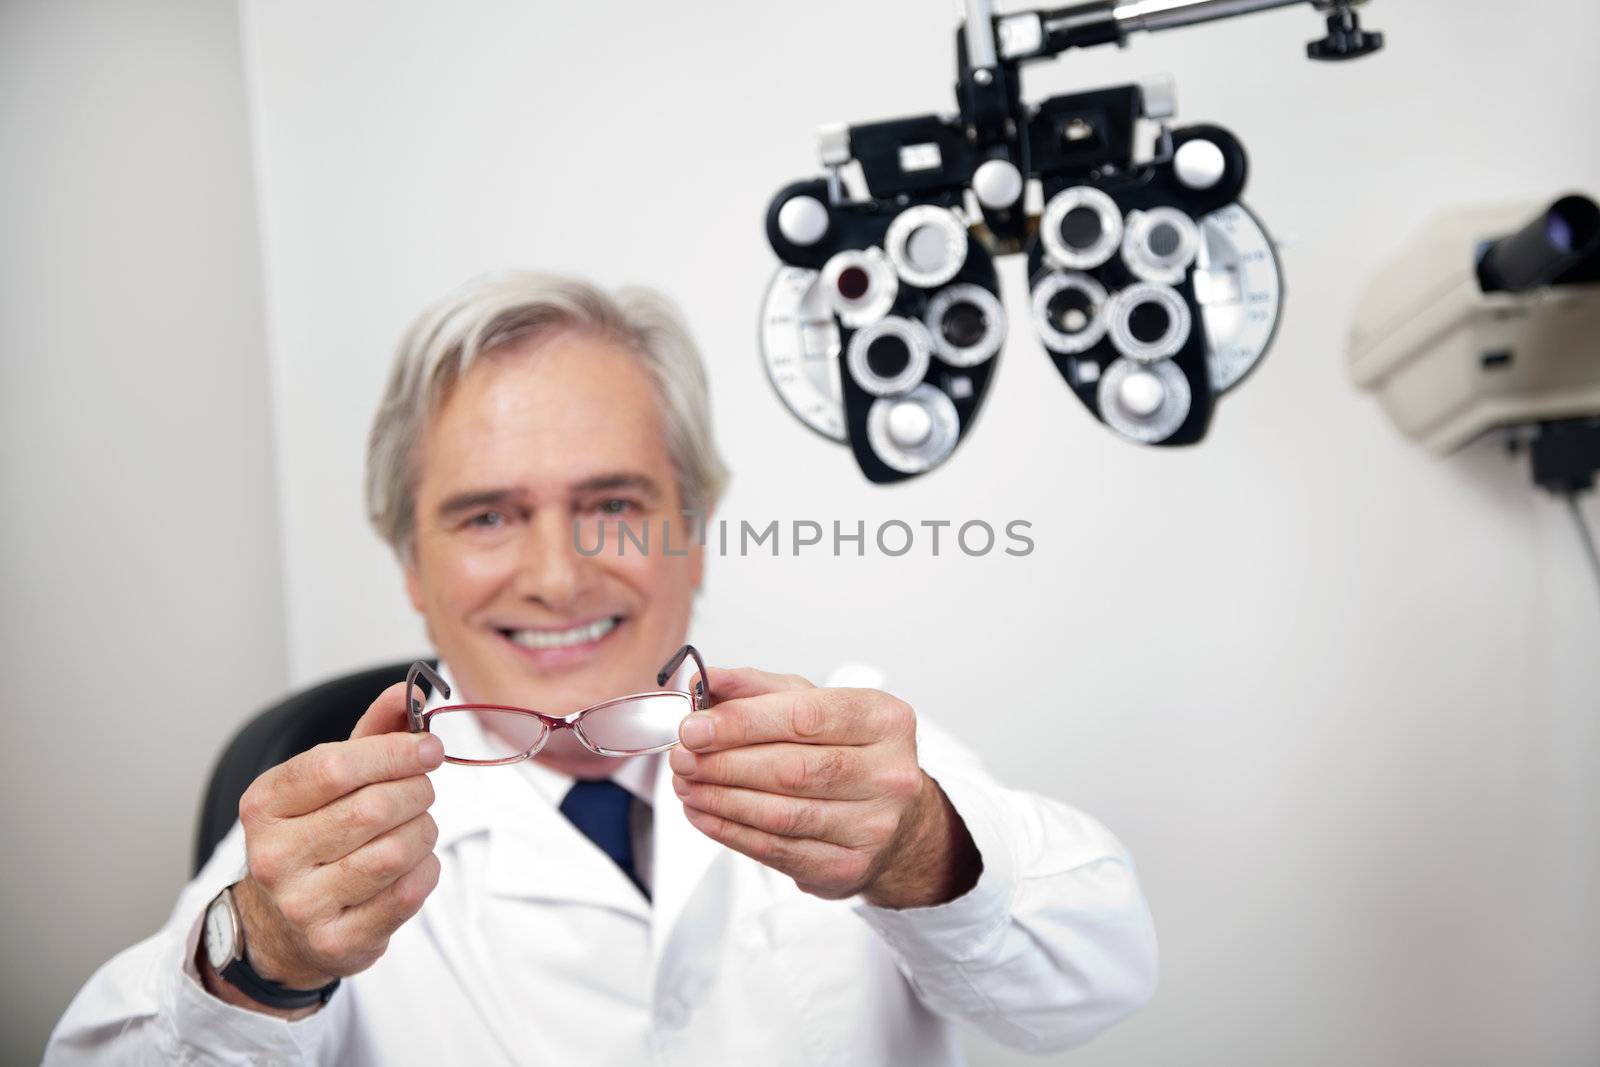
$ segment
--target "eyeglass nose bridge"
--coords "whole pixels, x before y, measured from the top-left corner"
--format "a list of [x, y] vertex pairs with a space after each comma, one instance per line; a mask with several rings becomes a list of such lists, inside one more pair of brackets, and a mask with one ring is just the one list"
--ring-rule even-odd
[[555, 716], [532, 709], [518, 709], [538, 720], [543, 728], [538, 741], [531, 747], [524, 750], [518, 758], [531, 758], [542, 751], [556, 731], [563, 729], [570, 729], [581, 745], [587, 749], [591, 748], [584, 740], [582, 733], [575, 728], [577, 723], [590, 709], [585, 708], [565, 716]]
[[581, 745], [588, 749], [581, 732], [576, 728], [579, 720], [591, 709], [585, 708], [565, 716], [554, 716], [538, 712], [534, 712], [546, 728], [540, 740], [535, 747], [527, 752], [530, 757], [543, 749], [556, 731], [563, 729], [571, 730]]
[[563, 729], [570, 730], [583, 748], [598, 755], [609, 755], [590, 741], [578, 727], [579, 721], [593, 712], [600, 711], [633, 698], [626, 697], [578, 710], [565, 716], [556, 716], [530, 709], [521, 709], [540, 721], [544, 728], [539, 739], [531, 748], [525, 749], [519, 758], [530, 758], [542, 751], [556, 731]]

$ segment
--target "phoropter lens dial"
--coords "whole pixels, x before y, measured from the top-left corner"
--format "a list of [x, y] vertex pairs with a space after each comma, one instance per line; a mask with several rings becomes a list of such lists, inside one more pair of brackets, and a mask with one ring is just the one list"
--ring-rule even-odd
[[867, 426], [868, 442], [879, 458], [892, 469], [906, 474], [921, 473], [945, 459], [954, 448], [959, 438], [960, 425], [955, 405], [945, 393], [924, 383], [905, 396], [875, 400], [868, 413]]
[[1071, 355], [1082, 353], [1096, 345], [1104, 336], [1107, 328], [1106, 313], [1108, 298], [1105, 288], [1091, 276], [1076, 272], [1055, 271], [1045, 275], [1034, 284], [1032, 301], [1035, 324], [1045, 345], [1053, 351]]
[[890, 223], [884, 242], [889, 257], [901, 279], [908, 284], [922, 288], [935, 288], [949, 282], [961, 269], [968, 254], [968, 233], [962, 222], [947, 208], [926, 204], [906, 208]]
[[1177, 285], [1182, 283], [1201, 246], [1199, 229], [1190, 217], [1176, 208], [1163, 206], [1143, 211], [1134, 210], [1127, 216], [1121, 248], [1123, 261], [1134, 275], [1145, 281]]
[[1055, 194], [1046, 205], [1040, 221], [1039, 234], [1046, 257], [1053, 265], [1068, 270], [1089, 270], [1101, 266], [1115, 254], [1123, 237], [1123, 215], [1116, 202], [1105, 192], [1089, 186], [1073, 186]]
[[853, 334], [848, 344], [846, 362], [852, 378], [868, 393], [881, 397], [897, 396], [908, 392], [922, 382], [930, 365], [932, 340], [922, 323], [897, 316], [887, 316]]
[[1188, 340], [1192, 326], [1192, 317], [1187, 303], [1177, 290], [1165, 285], [1143, 282], [1129, 286], [1112, 295], [1106, 314], [1108, 332], [1112, 343], [1122, 355], [1141, 363], [1148, 363], [1167, 358], [1179, 352]]
[[931, 300], [924, 318], [936, 353], [945, 363], [959, 367], [973, 367], [989, 359], [999, 351], [1007, 332], [1004, 311], [998, 298], [987, 289], [974, 284], [958, 284], [939, 290]]
[[845, 326], [853, 328], [865, 326], [885, 316], [895, 302], [899, 289], [895, 272], [882, 250], [874, 247], [861, 250], [846, 250], [833, 255], [822, 268], [821, 281], [830, 304]]
[[1145, 444], [1155, 444], [1168, 438], [1180, 428], [1189, 414], [1192, 397], [1188, 381], [1178, 366], [1169, 359], [1143, 364], [1127, 359], [1117, 359], [1112, 362], [1101, 377], [1097, 390], [1097, 400], [1101, 416], [1107, 425], [1130, 440]]

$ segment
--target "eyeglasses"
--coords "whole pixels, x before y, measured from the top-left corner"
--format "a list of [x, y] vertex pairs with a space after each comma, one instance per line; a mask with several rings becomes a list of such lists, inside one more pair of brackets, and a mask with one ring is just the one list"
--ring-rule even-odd
[[447, 700], [452, 691], [434, 669], [421, 661], [411, 664], [407, 679], [407, 706], [410, 732], [431, 732], [443, 742], [446, 762], [478, 767], [516, 763], [538, 753], [555, 730], [570, 728], [584, 748], [601, 756], [624, 757], [665, 751], [677, 745], [679, 724], [692, 712], [709, 706], [704, 661], [692, 645], [681, 647], [658, 672], [657, 685], [664, 686], [690, 656], [700, 672], [692, 693], [670, 690], [638, 693], [607, 700], [562, 717], [518, 707], [483, 704], [444, 705], [427, 711], [419, 693], [418, 676]]

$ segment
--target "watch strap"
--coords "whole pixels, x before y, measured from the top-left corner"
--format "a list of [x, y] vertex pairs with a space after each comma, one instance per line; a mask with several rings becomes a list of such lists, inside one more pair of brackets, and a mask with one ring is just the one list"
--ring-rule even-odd
[[227, 907], [233, 934], [232, 958], [217, 972], [221, 978], [260, 1004], [284, 1010], [294, 1010], [327, 1003], [340, 983], [338, 978], [317, 989], [296, 989], [285, 986], [261, 976], [249, 962], [242, 920], [234, 895], [234, 886], [224, 888], [213, 902], [212, 907]]
[[220, 972], [222, 978], [255, 1001], [268, 1006], [288, 1010], [326, 1004], [341, 982], [338, 978], [319, 988], [306, 990], [287, 987], [258, 975], [243, 953]]

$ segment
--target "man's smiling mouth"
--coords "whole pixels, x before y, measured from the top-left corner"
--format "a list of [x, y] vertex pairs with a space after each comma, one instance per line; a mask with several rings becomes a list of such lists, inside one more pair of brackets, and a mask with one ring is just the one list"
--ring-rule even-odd
[[622, 616], [608, 616], [586, 623], [560, 630], [536, 629], [500, 629], [500, 633], [514, 644], [527, 649], [542, 650], [573, 647], [599, 641], [623, 621]]

